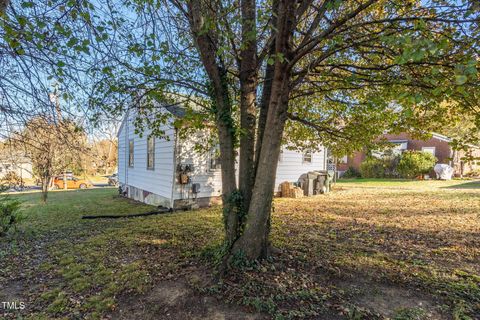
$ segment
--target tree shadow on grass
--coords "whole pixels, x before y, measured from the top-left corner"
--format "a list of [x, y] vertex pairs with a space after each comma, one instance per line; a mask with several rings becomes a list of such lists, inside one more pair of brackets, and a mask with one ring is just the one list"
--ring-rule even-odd
[[431, 313], [431, 319], [449, 319], [448, 311], [440, 311], [440, 306], [447, 304], [453, 309], [457, 298], [472, 306], [470, 313], [478, 312], [476, 305], [480, 296], [479, 288], [475, 283], [479, 270], [476, 263], [477, 240], [480, 236], [478, 232], [461, 231], [454, 229], [425, 230], [421, 228], [414, 229], [364, 222], [355, 219], [351, 221], [345, 219], [349, 212], [335, 211], [342, 218], [316, 223], [304, 223], [299, 219], [299, 223], [295, 225], [292, 220], [284, 222], [282, 229], [277, 230], [276, 237], [283, 232], [283, 237], [290, 239], [279, 245], [287, 256], [295, 257], [289, 268], [297, 273], [320, 282], [320, 286], [325, 286], [324, 280], [347, 293], [347, 300], [362, 307], [366, 307], [387, 317], [393, 317], [398, 307], [418, 308], [417, 301], [427, 313]]
[[476, 180], [474, 181], [464, 182], [457, 184], [449, 186], [442, 187], [440, 188], [447, 189], [480, 189], [480, 180]]

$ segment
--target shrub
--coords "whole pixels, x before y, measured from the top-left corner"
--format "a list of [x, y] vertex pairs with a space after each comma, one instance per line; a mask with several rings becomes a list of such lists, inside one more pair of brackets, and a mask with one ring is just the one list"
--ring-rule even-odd
[[360, 173], [363, 178], [393, 178], [398, 177], [397, 166], [399, 162], [399, 157], [394, 155], [381, 158], [369, 157], [363, 161], [360, 167]]
[[364, 178], [383, 178], [384, 176], [384, 171], [382, 163], [380, 159], [369, 157], [362, 162], [360, 168], [361, 176]]
[[475, 169], [471, 171], [470, 171], [466, 174], [464, 176], [472, 178], [475, 178], [480, 177], [480, 169]]
[[397, 169], [401, 156], [399, 155], [393, 155], [392, 153], [392, 155], [384, 157], [382, 160], [385, 174], [385, 177], [390, 178], [398, 178], [399, 174]]
[[7, 188], [11, 188], [20, 187], [24, 184], [22, 179], [17, 173], [13, 171], [8, 171], [1, 180], [1, 185], [2, 185]]
[[11, 229], [15, 227], [21, 219], [20, 211], [20, 207], [21, 203], [19, 200], [8, 197], [10, 196], [0, 195], [0, 237], [5, 236]]
[[361, 177], [361, 173], [355, 168], [351, 166], [343, 173], [342, 178], [357, 178]]
[[424, 152], [418, 151], [407, 151], [402, 154], [401, 159], [398, 164], [397, 168], [399, 173], [402, 177], [412, 179], [420, 175], [428, 173], [432, 170], [437, 160], [431, 153]]

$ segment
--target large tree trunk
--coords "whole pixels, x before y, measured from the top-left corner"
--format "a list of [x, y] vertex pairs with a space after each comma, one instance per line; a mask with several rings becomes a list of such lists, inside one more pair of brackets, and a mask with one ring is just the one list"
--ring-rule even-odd
[[[295, 16], [295, 2], [287, 0], [277, 1], [275, 25], [276, 33], [272, 52], [276, 60], [274, 67], [267, 70], [271, 80], [264, 94], [264, 108], [260, 125], [262, 140], [257, 142], [258, 160], [255, 159], [255, 108], [257, 77], [256, 48], [255, 37], [251, 35], [255, 27], [255, 2], [251, 0], [241, 1], [242, 17], [242, 46], [240, 64], [241, 107], [240, 170], [240, 184], [241, 202], [239, 206], [235, 177], [235, 128], [232, 116], [232, 109], [227, 82], [227, 74], [221, 57], [217, 53], [218, 34], [213, 30], [204, 30], [205, 15], [215, 17], [214, 6], [202, 7], [201, 0], [192, 0], [187, 4], [190, 24], [202, 62], [210, 81], [210, 93], [214, 106], [220, 143], [224, 216], [227, 245], [231, 248], [230, 253], [243, 252], [248, 259], [258, 259], [267, 256], [268, 240], [270, 228], [270, 215], [277, 164], [284, 127], [287, 116], [290, 72], [289, 65], [291, 42]], [[245, 208], [248, 208], [247, 220], [244, 225]]]
[[[222, 106], [218, 108], [216, 116], [217, 120], [219, 139], [222, 182], [222, 186], [224, 213], [224, 218], [226, 237], [227, 243], [232, 243], [238, 238], [239, 218], [241, 214], [237, 209], [238, 205], [235, 198], [235, 191], [237, 191], [235, 169], [235, 155], [233, 129], [233, 120], [231, 121], [226, 120], [227, 115], [231, 118], [231, 106], [230, 102], [226, 97], [228, 94], [228, 89], [225, 84], [225, 89], [220, 91], [222, 95], [221, 97], [216, 97], [217, 103], [218, 105], [222, 100]], [[226, 73], [222, 77], [226, 78]]]
[[246, 258], [252, 260], [265, 258], [268, 254], [268, 238], [270, 230], [270, 223], [271, 205], [273, 198], [274, 187], [283, 131], [287, 117], [288, 99], [288, 84], [280, 82], [272, 88], [272, 99], [268, 116], [261, 149], [258, 164], [253, 191], [244, 232], [234, 246], [233, 252], [242, 252]]
[[294, 22], [295, 2], [284, 0], [279, 3], [277, 28], [278, 32], [275, 41], [275, 52], [277, 56], [283, 55], [284, 59], [277, 58], [274, 71], [266, 120], [265, 125], [252, 196], [249, 208], [244, 232], [235, 243], [232, 250], [233, 254], [242, 253], [247, 259], [252, 260], [265, 258], [268, 254], [268, 238], [270, 230], [270, 218], [276, 172], [285, 122], [287, 118], [289, 90], [290, 69], [288, 63], [290, 56], [290, 48]]
[[242, 129], [240, 139], [239, 176], [239, 188], [243, 198], [243, 205], [241, 209], [247, 211], [250, 203], [254, 180], [255, 162], [254, 156], [255, 154], [255, 144], [256, 110], [255, 106], [257, 83], [257, 67], [256, 28], [255, 0], [241, 0], [242, 27], [242, 45], [240, 65], [240, 125]]
[[[260, 110], [258, 124], [256, 144], [255, 153], [255, 172], [257, 172], [261, 148], [268, 112], [268, 108], [270, 100], [271, 94], [271, 89], [273, 80], [274, 70], [274, 65], [267, 65], [265, 75], [265, 79], [263, 84], [262, 95], [260, 103]], [[272, 53], [274, 53], [272, 49]]]
[[42, 192], [41, 199], [43, 203], [46, 203], [47, 201], [48, 196], [48, 192], [50, 185], [50, 178], [48, 174], [47, 176], [45, 176], [41, 177], [41, 184]]
[[224, 211], [224, 220], [227, 243], [232, 243], [238, 238], [239, 220], [240, 214], [236, 208], [237, 204], [235, 200], [235, 196], [237, 188], [236, 184], [235, 165], [235, 131], [234, 122], [232, 116], [232, 105], [228, 89], [227, 71], [224, 66], [221, 57], [217, 57], [217, 41], [215, 32], [211, 30], [206, 33], [204, 29], [205, 20], [204, 15], [214, 16], [212, 7], [203, 8], [199, 0], [193, 0], [188, 3], [188, 8], [189, 20], [191, 28], [202, 62], [210, 80], [210, 95], [212, 100], [215, 113], [219, 139], [222, 180], [222, 188]]
[[[266, 67], [263, 85], [262, 88], [262, 94], [259, 106], [260, 111], [259, 114], [257, 129], [257, 134], [255, 148], [255, 167], [254, 171], [256, 175], [258, 166], [262, 142], [267, 118], [269, 102], [270, 102], [271, 92], [272, 85], [275, 68], [275, 64], [267, 64]], [[277, 21], [278, 13], [278, 7], [279, 1], [275, 0], [272, 3], [273, 10], [272, 19], [272, 25], [276, 25]], [[273, 42], [268, 50], [268, 55], [275, 55], [275, 42]], [[275, 30], [272, 30], [273, 35], [275, 35]]]

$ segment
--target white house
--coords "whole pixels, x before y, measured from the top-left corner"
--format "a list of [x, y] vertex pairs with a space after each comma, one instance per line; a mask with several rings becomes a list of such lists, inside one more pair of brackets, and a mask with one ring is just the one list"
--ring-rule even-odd
[[[194, 202], [200, 206], [208, 206], [211, 202], [218, 201], [221, 194], [221, 173], [216, 152], [200, 153], [194, 149], [195, 141], [203, 138], [200, 133], [193, 138], [181, 139], [172, 125], [165, 125], [162, 129], [168, 139], [162, 138], [149, 137], [149, 130], [145, 131], [142, 137], [136, 134], [133, 122], [135, 116], [127, 113], [122, 122], [118, 132], [118, 177], [120, 186], [127, 197], [150, 204], [170, 208], [177, 208], [187, 201]], [[326, 170], [326, 149], [322, 148], [320, 152], [303, 154], [283, 148], [279, 160], [276, 178], [276, 191], [281, 182], [287, 181], [296, 182], [302, 173], [317, 170]], [[183, 109], [176, 107], [165, 107], [172, 115], [178, 117], [183, 115]]]
[[11, 172], [13, 172], [19, 177], [23, 179], [31, 179], [33, 176], [32, 171], [33, 173], [32, 165], [30, 161], [25, 157], [14, 154], [5, 155], [7, 154], [0, 154], [0, 179], [2, 179], [6, 176]]

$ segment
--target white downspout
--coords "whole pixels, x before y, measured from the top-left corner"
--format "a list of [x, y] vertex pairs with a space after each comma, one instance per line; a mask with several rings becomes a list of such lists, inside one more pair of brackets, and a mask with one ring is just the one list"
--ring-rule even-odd
[[327, 156], [328, 158], [328, 151], [326, 147], [325, 146], [323, 150], [324, 152], [324, 170], [328, 170], [328, 161]]
[[177, 152], [177, 141], [178, 137], [177, 130], [175, 127], [174, 132], [174, 138], [173, 155], [173, 159], [172, 164], [173, 162], [172, 175], [172, 186], [171, 193], [170, 206], [172, 210], [174, 207], [174, 194], [176, 178], [176, 172]]
[[[129, 114], [129, 110], [127, 110], [125, 129], [125, 171], [125, 185], [128, 189], [128, 170], [129, 162], [128, 164], [129, 156], [129, 131], [129, 119], [130, 121]], [[129, 196], [127, 193], [127, 197]]]

